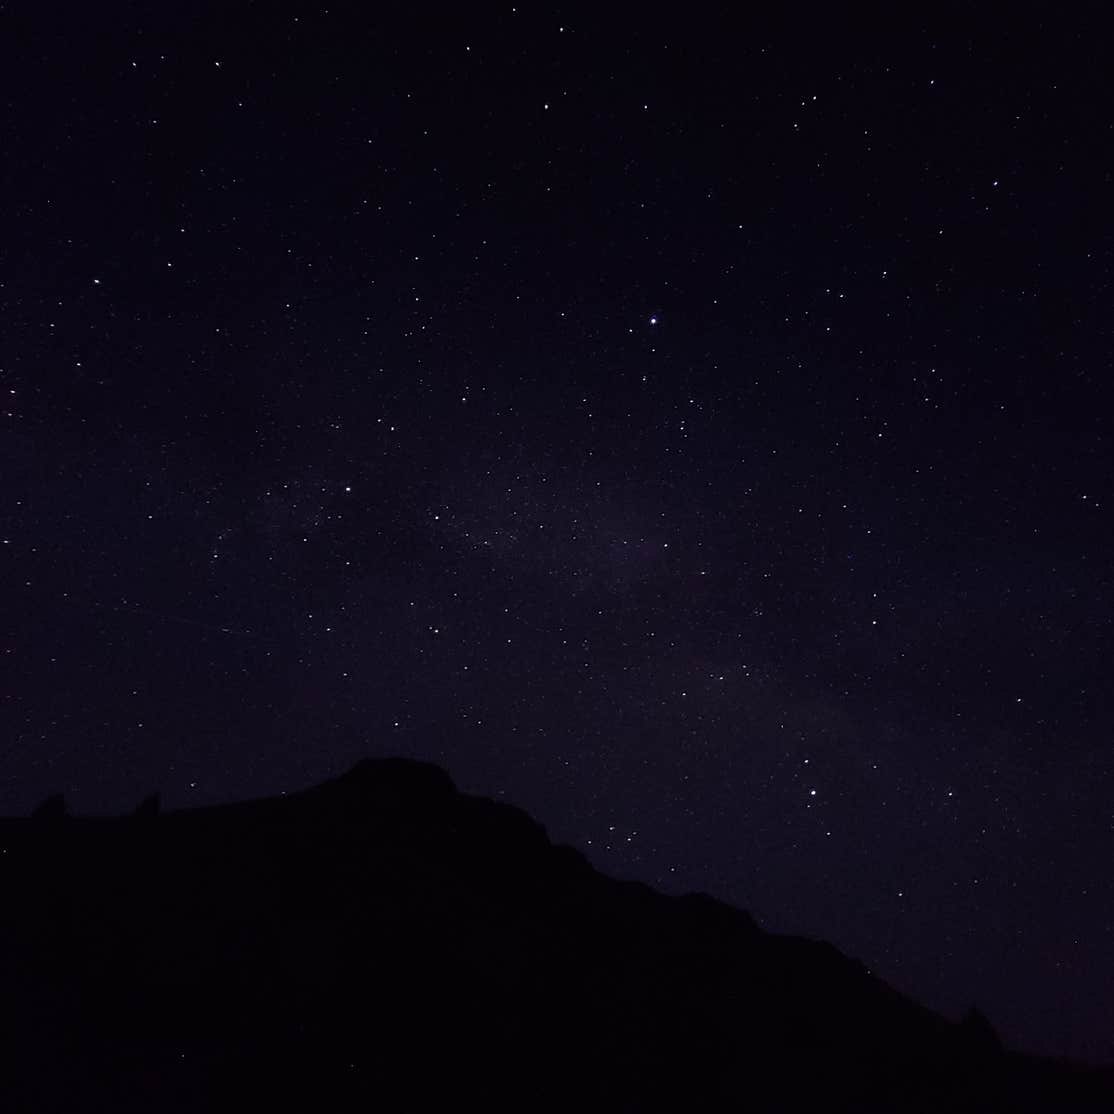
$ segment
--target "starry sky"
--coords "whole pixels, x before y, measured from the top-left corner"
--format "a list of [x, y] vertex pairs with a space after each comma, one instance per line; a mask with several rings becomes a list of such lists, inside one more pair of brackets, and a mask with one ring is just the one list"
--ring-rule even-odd
[[1114, 1061], [1114, 757], [1111, 692], [1112, 89], [1095, 6], [1023, 11], [987, 25], [926, 9], [911, 22], [705, 12], [494, 5], [456, 13], [407, 5], [165, 2], [2, 7], [0, 221], [0, 814], [22, 814], [58, 790], [77, 814], [122, 811], [158, 788], [168, 808], [306, 788], [367, 755], [401, 754], [440, 762], [463, 789], [518, 803], [605, 871], [677, 892], [700, 889], [750, 909], [766, 928], [828, 938], [896, 986], [954, 1017], [976, 1002], [1015, 1047]]

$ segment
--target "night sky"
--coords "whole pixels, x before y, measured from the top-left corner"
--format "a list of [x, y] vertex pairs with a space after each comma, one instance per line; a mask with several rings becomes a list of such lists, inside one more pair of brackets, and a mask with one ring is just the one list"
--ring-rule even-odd
[[1112, 660], [1112, 92], [1098, 6], [1028, 8], [992, 25], [924, 13], [910, 24], [762, 14], [734, 24], [700, 10], [436, 6], [160, 3], [0, 8], [0, 814], [21, 814], [59, 790], [75, 814], [126, 811], [156, 788], [169, 808], [307, 788], [367, 755], [401, 754], [440, 762], [463, 789], [518, 803], [603, 870], [675, 892], [701, 889], [749, 909], [765, 927], [829, 939], [894, 985], [953, 1017], [977, 1003], [1009, 1044], [1035, 1051], [1114, 1061], [1114, 762]]

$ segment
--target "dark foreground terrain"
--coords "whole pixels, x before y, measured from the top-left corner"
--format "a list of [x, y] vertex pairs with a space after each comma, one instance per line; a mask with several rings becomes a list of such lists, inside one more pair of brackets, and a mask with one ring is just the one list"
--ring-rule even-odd
[[284, 798], [160, 815], [154, 798], [120, 819], [69, 819], [60, 799], [46, 802], [30, 820], [0, 820], [0, 993], [0, 1111], [77, 1112], [440, 1110], [1041, 1111], [1114, 1110], [1110, 1074], [1008, 1054], [977, 1014], [956, 1026], [899, 995], [827, 944], [763, 933], [746, 913], [699, 895], [675, 898], [601, 876], [576, 852], [549, 844], [543, 829], [517, 808], [460, 794], [437, 767], [400, 760], [366, 761], [338, 780]]

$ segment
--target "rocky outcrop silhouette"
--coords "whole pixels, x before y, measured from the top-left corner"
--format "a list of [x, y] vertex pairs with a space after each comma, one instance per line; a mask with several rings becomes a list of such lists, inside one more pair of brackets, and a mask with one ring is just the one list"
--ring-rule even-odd
[[155, 818], [161, 812], [161, 799], [160, 794], [156, 792], [149, 795], [136, 807], [132, 814], [133, 818], [139, 820], [147, 820]]
[[46, 798], [32, 811], [31, 818], [38, 823], [53, 824], [63, 820], [67, 814], [66, 802], [63, 794], [57, 793]]
[[955, 1025], [900, 995], [827, 943], [766, 933], [748, 913], [699, 894], [677, 898], [600, 875], [576, 850], [551, 845], [542, 827], [516, 807], [458, 793], [447, 773], [429, 764], [389, 759], [362, 762], [341, 777], [294, 795], [202, 809], [164, 812], [151, 797], [135, 814], [118, 819], [0, 820], [0, 865], [4, 910], [0, 923], [0, 1109], [7, 1111], [351, 1111], [436, 1109], [638, 1111], [1094, 1111], [1114, 1109], [1109, 1074], [1005, 1052], [981, 1013]]

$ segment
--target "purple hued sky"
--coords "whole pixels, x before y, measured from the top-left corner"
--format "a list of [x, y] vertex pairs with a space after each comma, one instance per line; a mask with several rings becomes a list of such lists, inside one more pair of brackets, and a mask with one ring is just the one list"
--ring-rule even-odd
[[1111, 85], [1096, 9], [949, 20], [934, 10], [860, 27], [843, 15], [778, 20], [508, 5], [436, 15], [399, 6], [222, 1], [0, 11], [4, 79], [0, 286], [1, 813], [21, 814], [59, 790], [76, 814], [123, 811], [157, 788], [170, 808], [308, 787], [367, 755], [402, 754], [440, 762], [463, 788], [518, 803], [607, 872], [677, 892], [699, 888], [749, 909], [765, 927], [829, 939], [896, 986], [954, 1017], [976, 1003], [1014, 1047], [1114, 1061], [1114, 751], [1112, 731]]

